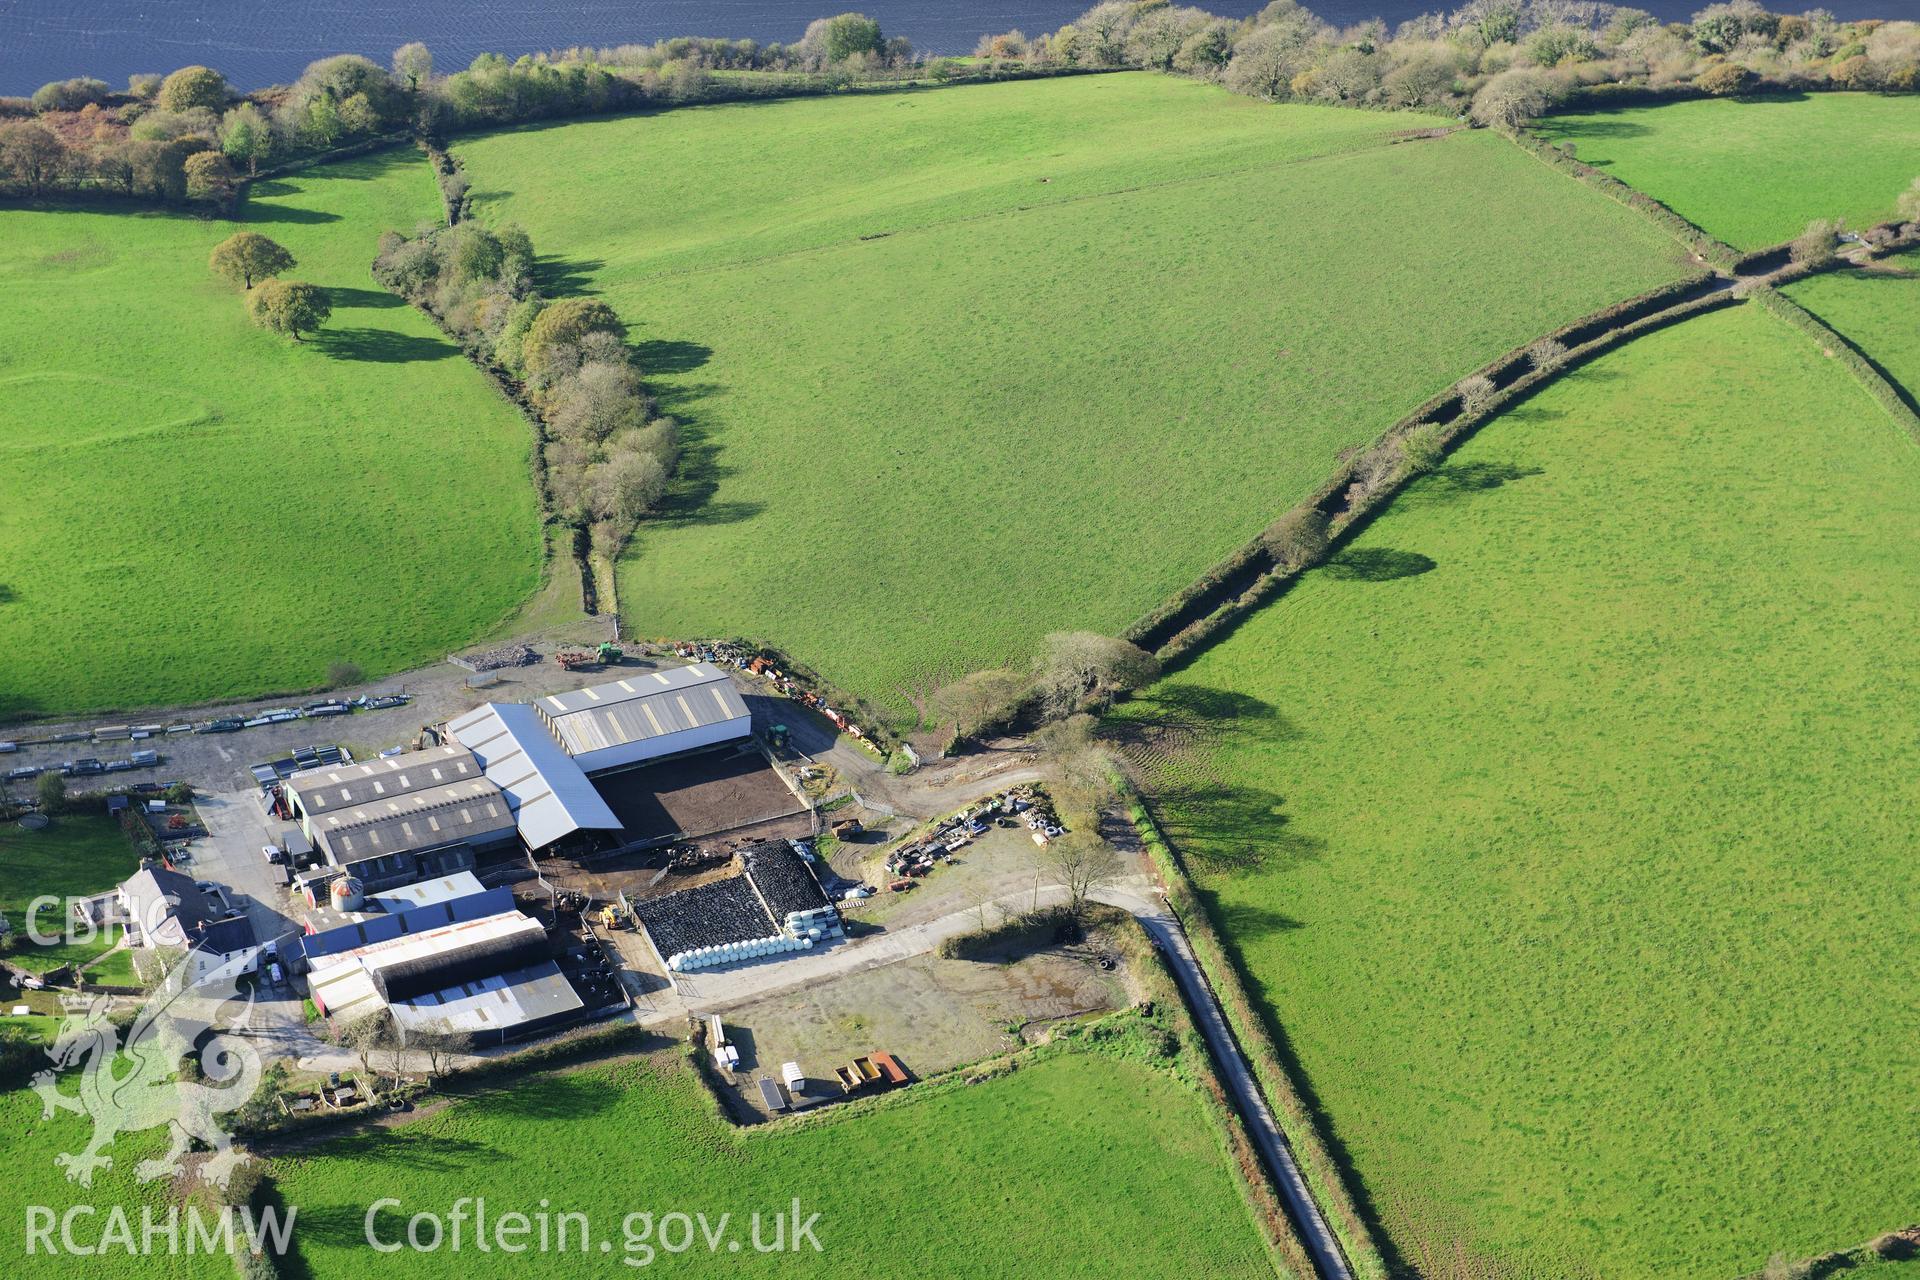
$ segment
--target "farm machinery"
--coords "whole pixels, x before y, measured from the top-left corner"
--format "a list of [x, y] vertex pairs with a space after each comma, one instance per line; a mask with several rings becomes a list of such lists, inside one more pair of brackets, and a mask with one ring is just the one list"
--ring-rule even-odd
[[571, 671], [595, 665], [602, 666], [618, 664], [624, 659], [624, 649], [611, 642], [602, 642], [594, 650], [563, 648], [554, 652], [554, 661], [565, 670]]

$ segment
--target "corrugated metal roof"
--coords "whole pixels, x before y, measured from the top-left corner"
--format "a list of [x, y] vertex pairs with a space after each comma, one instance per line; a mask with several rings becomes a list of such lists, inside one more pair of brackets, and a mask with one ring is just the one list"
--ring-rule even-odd
[[410, 1032], [452, 1032], [479, 1033], [508, 1030], [527, 1023], [584, 1009], [584, 1003], [553, 960], [394, 1003], [390, 1008], [397, 1022]]
[[448, 723], [448, 731], [480, 760], [488, 777], [505, 795], [524, 839], [535, 850], [580, 829], [619, 830], [622, 825], [570, 756], [559, 747], [530, 704], [488, 703]]
[[511, 890], [502, 886], [450, 900], [440, 901], [391, 914], [368, 916], [301, 938], [301, 947], [311, 965], [324, 960], [333, 963], [355, 951], [410, 935], [423, 935], [450, 925], [515, 911]]
[[743, 733], [750, 713], [726, 672], [705, 663], [634, 676], [617, 681], [540, 699], [537, 704], [556, 738], [571, 754], [578, 755], [733, 720], [741, 720]]
[[314, 817], [314, 840], [335, 863], [477, 841], [514, 829], [515, 819], [502, 789], [484, 777], [453, 784], [410, 792], [357, 807]]
[[484, 770], [471, 752], [461, 746], [451, 744], [357, 764], [303, 771], [288, 778], [286, 785], [309, 815], [315, 816], [427, 789], [480, 778]]

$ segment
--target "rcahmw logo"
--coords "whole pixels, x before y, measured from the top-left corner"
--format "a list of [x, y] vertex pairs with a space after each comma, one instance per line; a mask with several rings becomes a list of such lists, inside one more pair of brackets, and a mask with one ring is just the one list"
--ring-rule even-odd
[[[161, 981], [127, 1028], [124, 1039], [108, 1016], [109, 1001], [94, 1000], [84, 1013], [68, 1014], [48, 1054], [54, 1068], [36, 1073], [31, 1085], [43, 1100], [43, 1119], [63, 1110], [92, 1118], [93, 1134], [83, 1151], [55, 1155], [70, 1180], [89, 1187], [97, 1170], [111, 1168], [114, 1159], [105, 1153], [120, 1133], [165, 1128], [171, 1141], [163, 1154], [135, 1165], [136, 1179], [145, 1182], [182, 1173], [182, 1158], [195, 1140], [210, 1150], [195, 1169], [200, 1180], [223, 1187], [247, 1156], [236, 1149], [217, 1117], [245, 1105], [257, 1091], [262, 1073], [260, 1054], [250, 1043], [221, 1033], [246, 1020], [253, 1006], [250, 992], [236, 1017], [221, 1025], [222, 1014], [239, 996], [238, 977], [253, 967], [258, 946], [214, 964], [192, 951]], [[207, 1083], [179, 1079], [184, 1060], [194, 1059]], [[57, 1086], [62, 1074], [78, 1067], [77, 1094], [62, 1093]]]
[[124, 1206], [112, 1206], [103, 1213], [92, 1205], [75, 1205], [61, 1211], [38, 1205], [26, 1208], [25, 1253], [85, 1257], [118, 1254], [130, 1256], [189, 1255], [232, 1255], [240, 1247], [253, 1255], [286, 1256], [297, 1210], [290, 1208], [283, 1219], [271, 1205], [256, 1215], [251, 1208], [224, 1207], [216, 1214], [203, 1213], [197, 1205], [189, 1205], [184, 1212], [176, 1205], [159, 1212], [151, 1205], [141, 1207], [137, 1222]]

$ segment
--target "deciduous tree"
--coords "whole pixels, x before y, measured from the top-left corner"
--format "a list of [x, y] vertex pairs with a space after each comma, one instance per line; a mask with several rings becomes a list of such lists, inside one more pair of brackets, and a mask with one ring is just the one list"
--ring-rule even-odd
[[257, 232], [243, 231], [234, 234], [216, 246], [209, 258], [209, 267], [218, 275], [249, 290], [258, 282], [277, 275], [292, 268], [296, 261], [291, 253], [278, 243]]
[[33, 194], [40, 195], [55, 180], [67, 158], [66, 150], [53, 132], [41, 124], [23, 121], [0, 126], [0, 170]]
[[225, 106], [230, 95], [229, 87], [221, 74], [205, 66], [193, 65], [176, 70], [163, 80], [158, 91], [159, 106], [170, 111], [184, 111], [199, 107], [217, 111]]
[[1090, 632], [1058, 632], [1046, 636], [1037, 666], [1036, 687], [1051, 714], [1062, 717], [1086, 704], [1104, 705], [1119, 693], [1141, 687], [1159, 675], [1159, 663], [1150, 654], [1127, 641]]
[[221, 125], [221, 145], [223, 151], [234, 164], [246, 164], [249, 175], [257, 173], [259, 162], [269, 157], [273, 144], [272, 131], [263, 113], [252, 102], [245, 102], [227, 112]]
[[290, 336], [297, 342], [301, 341], [301, 333], [317, 329], [330, 315], [330, 304], [323, 290], [311, 283], [270, 279], [263, 282], [246, 296], [249, 317], [260, 327]]

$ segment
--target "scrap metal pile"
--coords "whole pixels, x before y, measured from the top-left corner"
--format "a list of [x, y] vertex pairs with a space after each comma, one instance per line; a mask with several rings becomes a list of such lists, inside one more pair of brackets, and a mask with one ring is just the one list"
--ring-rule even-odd
[[769, 682], [780, 693], [820, 713], [842, 732], [857, 740], [866, 740], [868, 735], [840, 711], [831, 706], [824, 697], [805, 687], [790, 675], [776, 667], [766, 658], [743, 646], [729, 642], [680, 642], [673, 647], [679, 656], [705, 662], [724, 665], [749, 672]]
[[1029, 828], [1036, 844], [1044, 845], [1063, 833], [1051, 800], [1043, 790], [1031, 785], [1021, 785], [999, 794], [940, 823], [929, 834], [907, 841], [888, 854], [885, 864], [891, 892], [908, 891], [937, 864], [947, 862], [975, 838], [985, 834], [995, 824], [1010, 827], [1022, 822]]

